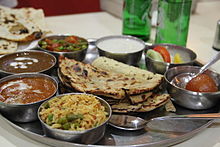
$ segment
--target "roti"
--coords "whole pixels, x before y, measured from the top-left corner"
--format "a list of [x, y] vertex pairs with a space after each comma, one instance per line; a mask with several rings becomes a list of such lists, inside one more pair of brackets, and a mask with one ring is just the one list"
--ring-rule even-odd
[[143, 104], [142, 102], [142, 107], [136, 112], [148, 112], [153, 110], [167, 103], [170, 98], [170, 95], [168, 94], [156, 94], [156, 95], [149, 97]]
[[147, 92], [145, 93], [140, 94], [136, 95], [133, 95], [129, 96], [129, 98], [131, 102], [131, 104], [134, 104], [141, 103], [147, 100], [153, 93], [154, 92]]
[[6, 54], [15, 52], [17, 50], [18, 44], [17, 42], [5, 40], [4, 39], [0, 39], [0, 54]]
[[121, 113], [138, 112], [148, 112], [153, 110], [167, 103], [170, 98], [169, 94], [154, 94], [150, 96], [149, 96], [146, 101], [145, 101], [141, 103], [136, 104], [132, 104], [127, 101], [128, 102], [124, 101], [117, 103], [119, 104], [114, 104], [111, 106], [113, 111], [114, 112]]
[[41, 38], [45, 33], [50, 32], [48, 31], [50, 30], [46, 29], [46, 25], [44, 21], [44, 15], [42, 10], [39, 10], [31, 8], [13, 9], [1, 6], [0, 7], [0, 38], [6, 39], [12, 41], [19, 41], [23, 42], [30, 41]]
[[145, 70], [132, 66], [117, 61], [106, 57], [99, 57], [93, 61], [92, 64], [94, 66], [97, 68], [100, 68], [106, 71], [115, 72], [115, 73], [124, 74], [128, 76], [132, 76], [136, 78], [145, 79], [147, 79], [151, 81], [156, 83], [160, 83], [163, 78], [163, 75], [159, 74], [155, 74], [149, 71]]
[[61, 74], [67, 79], [72, 87], [77, 90], [82, 92], [86, 92], [98, 95], [101, 95], [114, 98], [117, 99], [122, 99], [126, 97], [126, 95], [133, 95], [142, 93], [150, 91], [157, 87], [161, 82], [162, 81], [155, 82], [151, 79], [139, 79], [131, 76], [127, 76], [122, 74], [110, 72], [95, 67], [89, 64], [85, 64], [81, 62], [73, 60], [74, 59], [62, 58], [64, 59], [60, 59], [60, 63], [59, 66]]

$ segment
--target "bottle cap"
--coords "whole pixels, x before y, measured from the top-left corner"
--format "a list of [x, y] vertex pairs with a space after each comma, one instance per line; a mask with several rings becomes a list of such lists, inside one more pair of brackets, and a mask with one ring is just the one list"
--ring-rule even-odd
[[220, 50], [220, 20], [218, 20], [215, 34], [214, 43], [213, 44], [213, 48], [217, 50]]

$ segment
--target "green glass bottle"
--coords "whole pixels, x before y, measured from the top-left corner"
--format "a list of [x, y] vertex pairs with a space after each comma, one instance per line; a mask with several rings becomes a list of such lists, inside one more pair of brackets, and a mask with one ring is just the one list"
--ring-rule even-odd
[[151, 0], [124, 0], [123, 15], [123, 27], [122, 34], [125, 35], [131, 35], [139, 38], [145, 41], [148, 41], [150, 37], [151, 25], [150, 11], [151, 5]]
[[188, 33], [189, 24], [191, 11], [191, 6], [192, 0], [159, 0], [158, 5], [158, 13], [157, 26], [155, 43], [170, 43], [182, 46], [186, 46]]

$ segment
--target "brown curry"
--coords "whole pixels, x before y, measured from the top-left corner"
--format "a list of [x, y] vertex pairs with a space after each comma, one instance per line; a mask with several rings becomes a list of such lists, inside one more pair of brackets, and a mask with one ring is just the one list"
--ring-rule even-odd
[[22, 78], [17, 78], [10, 80], [4, 82], [0, 84], [0, 101], [5, 102], [3, 103], [18, 104], [25, 104], [32, 103], [43, 100], [50, 97], [55, 93], [56, 89], [56, 87], [53, 81], [49, 79], [42, 77], [24, 77]]

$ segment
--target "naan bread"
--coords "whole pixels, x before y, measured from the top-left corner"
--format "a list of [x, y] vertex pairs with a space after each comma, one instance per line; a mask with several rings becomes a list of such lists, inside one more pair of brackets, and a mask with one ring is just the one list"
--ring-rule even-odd
[[21, 41], [23, 42], [30, 41], [41, 38], [45, 33], [49, 32], [44, 21], [44, 15], [42, 10], [32, 9], [34, 8], [29, 8], [13, 9], [1, 6], [0, 7], [0, 38], [6, 39], [12, 41]]
[[17, 50], [18, 44], [17, 42], [5, 40], [4, 39], [0, 39], [0, 54], [6, 54], [15, 52]]
[[61, 74], [67, 79], [73, 88], [77, 90], [82, 92], [86, 92], [98, 95], [101, 95], [114, 98], [117, 99], [122, 99], [126, 97], [126, 95], [131, 95], [138, 94], [150, 91], [157, 87], [157, 86], [162, 82], [158, 80], [156, 83], [153, 79], [147, 79], [141, 80], [137, 78], [131, 76], [127, 76], [125, 75], [106, 71], [95, 67], [89, 64], [85, 64], [81, 62], [76, 61], [72, 59], [62, 58], [64, 59], [60, 59], [60, 63], [59, 65]]

